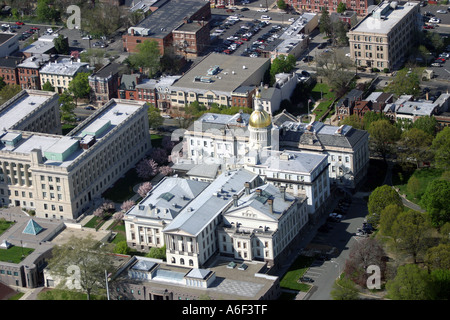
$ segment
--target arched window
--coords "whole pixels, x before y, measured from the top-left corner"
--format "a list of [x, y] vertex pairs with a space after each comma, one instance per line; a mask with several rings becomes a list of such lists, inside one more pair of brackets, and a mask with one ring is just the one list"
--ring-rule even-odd
[[189, 266], [193, 266], [194, 264], [192, 259], [190, 259], [189, 262]]
[[184, 260], [182, 257], [180, 260], [180, 264], [183, 265], [184, 265]]
[[176, 260], [173, 256], [171, 259], [171, 263], [176, 263]]

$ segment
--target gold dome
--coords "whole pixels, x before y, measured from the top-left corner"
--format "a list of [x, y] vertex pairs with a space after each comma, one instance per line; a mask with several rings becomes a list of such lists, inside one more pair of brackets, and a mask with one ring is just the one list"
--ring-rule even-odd
[[254, 110], [250, 116], [249, 121], [249, 125], [254, 128], [263, 128], [267, 127], [272, 124], [271, 123], [271, 118], [269, 114], [260, 107], [258, 108], [257, 106], [256, 110]]

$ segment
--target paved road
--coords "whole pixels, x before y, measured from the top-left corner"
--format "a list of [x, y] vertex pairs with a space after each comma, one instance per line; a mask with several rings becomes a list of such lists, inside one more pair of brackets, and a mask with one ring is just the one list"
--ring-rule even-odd
[[366, 194], [356, 193], [352, 198], [353, 200], [347, 214], [341, 222], [336, 223], [332, 223], [333, 228], [329, 233], [323, 234], [318, 233], [319, 239], [325, 243], [337, 248], [339, 253], [337, 257], [324, 261], [316, 260], [311, 266], [305, 275], [315, 280], [313, 290], [304, 298], [307, 300], [331, 300], [331, 292], [334, 282], [345, 267], [345, 262], [349, 255], [351, 247], [361, 238], [354, 236], [358, 227], [361, 227], [364, 218], [367, 214], [367, 203], [361, 198]]

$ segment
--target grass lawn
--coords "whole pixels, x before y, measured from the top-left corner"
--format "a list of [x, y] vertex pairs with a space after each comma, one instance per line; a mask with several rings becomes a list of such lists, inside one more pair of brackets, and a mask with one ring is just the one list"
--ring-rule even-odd
[[[444, 171], [439, 169], [433, 168], [422, 168], [416, 169], [415, 167], [403, 168], [400, 166], [395, 166], [393, 170], [393, 184], [399, 189], [402, 194], [405, 194], [407, 199], [417, 204], [420, 202], [421, 197], [424, 193], [429, 183], [436, 179], [440, 178]], [[418, 193], [418, 197], [416, 198], [409, 192], [407, 187], [408, 181], [412, 176], [416, 177], [418, 179], [420, 186]]]
[[1, 219], [0, 220], [0, 235], [6, 231], [10, 226], [14, 224], [14, 222], [6, 221], [7, 220], [3, 218]]
[[133, 190], [134, 185], [144, 182], [141, 178], [139, 178], [134, 167], [126, 173], [124, 177], [120, 178], [114, 185], [114, 186], [106, 190], [101, 196], [114, 202], [120, 203], [131, 198], [135, 194]]
[[296, 290], [305, 292], [309, 290], [310, 285], [302, 283], [297, 282], [298, 279], [303, 276], [303, 275], [307, 270], [311, 264], [315, 259], [314, 257], [299, 256], [294, 262], [286, 273], [282, 278], [280, 282], [280, 286], [287, 289]]
[[18, 293], [14, 295], [7, 300], [9, 300], [13, 301], [18, 300], [25, 294], [21, 292], [18, 292]]
[[325, 113], [336, 98], [336, 96], [334, 92], [330, 91], [329, 87], [327, 84], [323, 83], [317, 83], [314, 87], [311, 92], [311, 94], [315, 101], [317, 101], [321, 100], [321, 101], [318, 106], [314, 109], [314, 114], [315, 114], [317, 118], [319, 118]]
[[[38, 294], [38, 300], [87, 300], [87, 295], [84, 293], [58, 289], [44, 289], [43, 291]], [[92, 293], [90, 296], [90, 300], [106, 300], [106, 296], [96, 295], [92, 295]]]
[[35, 250], [31, 248], [20, 247], [16, 246], [13, 246], [8, 249], [0, 249], [0, 261], [16, 263], [16, 264], [22, 261], [22, 252], [25, 258], [27, 256], [30, 254]]

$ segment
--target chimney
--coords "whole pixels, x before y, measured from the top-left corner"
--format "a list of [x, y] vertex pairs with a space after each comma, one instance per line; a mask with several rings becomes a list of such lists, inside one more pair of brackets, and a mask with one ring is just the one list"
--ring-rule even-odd
[[269, 206], [270, 213], [273, 213], [273, 199], [268, 199], [267, 202]]
[[286, 187], [284, 186], [280, 186], [280, 192], [284, 201], [286, 201]]
[[262, 192], [262, 190], [258, 188], [257, 190], [256, 188], [256, 194], [257, 196], [261, 196]]
[[426, 100], [429, 100], [429, 94], [430, 93], [426, 92]]
[[131, 35], [135, 36], [133, 35], [135, 35], [135, 30], [133, 29], [131, 29]]
[[248, 195], [250, 194], [250, 184], [249, 182], [245, 182], [244, 184], [245, 188], [245, 194]]
[[238, 207], [238, 195], [234, 194], [233, 197], [233, 205], [234, 207]]

